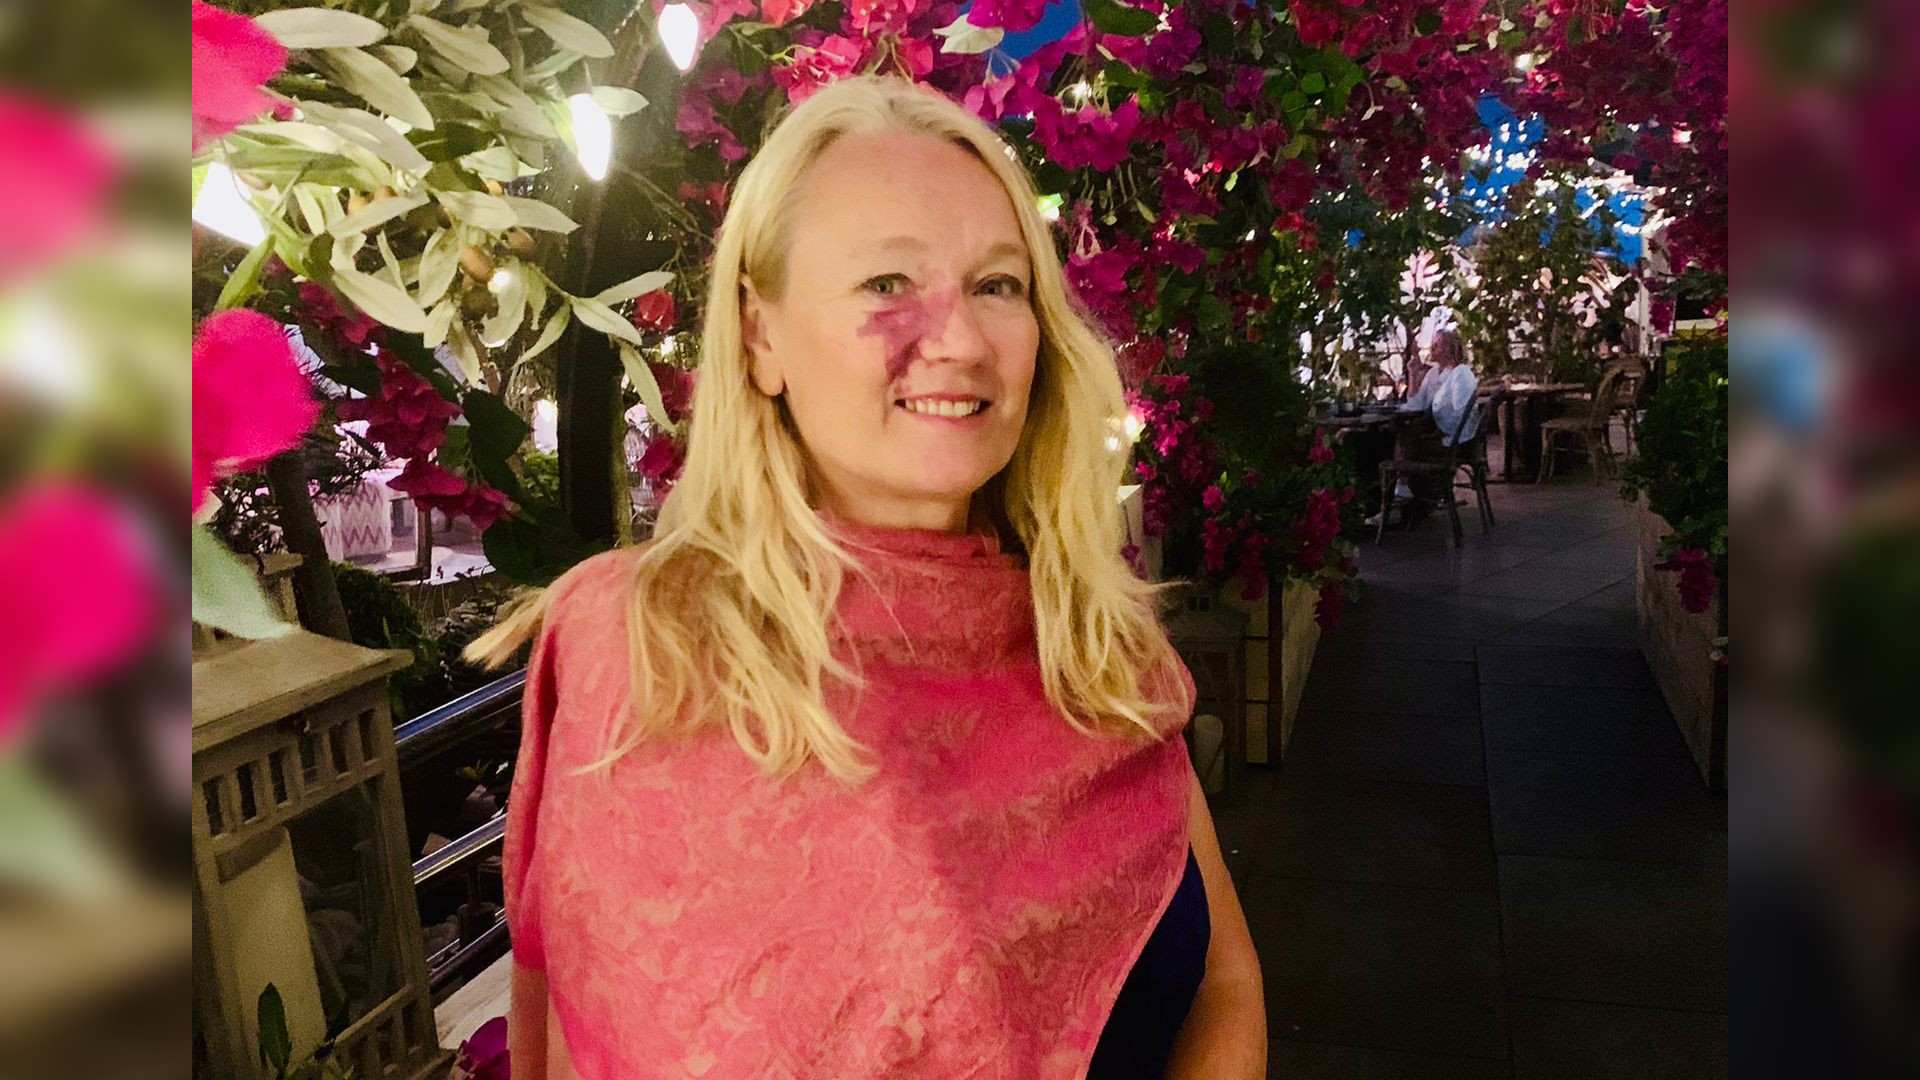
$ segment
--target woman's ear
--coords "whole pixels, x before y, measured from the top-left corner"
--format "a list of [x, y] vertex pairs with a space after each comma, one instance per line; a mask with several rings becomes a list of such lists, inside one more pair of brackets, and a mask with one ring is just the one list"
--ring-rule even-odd
[[750, 279], [743, 275], [741, 279], [741, 321], [742, 339], [748, 355], [751, 379], [756, 387], [769, 397], [777, 397], [784, 392], [784, 376], [774, 355], [767, 330], [768, 305], [758, 293]]

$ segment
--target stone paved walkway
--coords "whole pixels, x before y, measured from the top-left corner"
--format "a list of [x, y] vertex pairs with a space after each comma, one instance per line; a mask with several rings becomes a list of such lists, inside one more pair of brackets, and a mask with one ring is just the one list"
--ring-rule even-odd
[[1726, 805], [1704, 789], [1635, 644], [1632, 511], [1611, 490], [1580, 481], [1549, 486], [1495, 486], [1496, 530], [1484, 536], [1470, 520], [1464, 549], [1449, 553], [1437, 519], [1362, 547], [1366, 596], [1319, 648], [1291, 751], [1282, 768], [1248, 767], [1213, 812], [1265, 967], [1274, 1080], [1705, 1080], [1726, 1075]]

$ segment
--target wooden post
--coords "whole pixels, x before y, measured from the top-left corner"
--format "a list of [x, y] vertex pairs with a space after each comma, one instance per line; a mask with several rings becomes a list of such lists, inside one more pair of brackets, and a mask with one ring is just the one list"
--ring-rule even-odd
[[264, 466], [269, 487], [279, 511], [282, 534], [288, 550], [302, 557], [301, 565], [292, 572], [300, 624], [313, 632], [344, 641], [351, 640], [347, 618], [311, 499], [309, 481], [299, 445], [272, 458]]

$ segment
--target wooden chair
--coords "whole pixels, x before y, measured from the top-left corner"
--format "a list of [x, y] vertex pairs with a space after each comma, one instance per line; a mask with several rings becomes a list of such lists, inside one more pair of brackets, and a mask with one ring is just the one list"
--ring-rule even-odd
[[1586, 410], [1580, 415], [1556, 417], [1541, 424], [1540, 471], [1536, 482], [1545, 483], [1553, 476], [1556, 453], [1565, 452], [1561, 444], [1564, 436], [1575, 436], [1592, 462], [1595, 483], [1604, 483], [1611, 471], [1614, 460], [1609, 431], [1620, 382], [1627, 371], [1623, 366], [1613, 365], [1605, 370]]
[[[1464, 534], [1454, 490], [1464, 487], [1475, 494], [1484, 532], [1495, 526], [1495, 520], [1487, 490], [1489, 470], [1486, 447], [1489, 422], [1501, 395], [1497, 392], [1476, 398], [1471, 408], [1462, 414], [1442, 457], [1436, 460], [1385, 460], [1380, 466], [1383, 501], [1376, 534], [1376, 544], [1382, 540], [1398, 480], [1404, 476], [1420, 475], [1444, 477], [1447, 483], [1444, 500], [1450, 521], [1450, 542], [1455, 548], [1463, 544]], [[1475, 433], [1463, 441], [1462, 436], [1471, 424]], [[1459, 480], [1461, 470], [1466, 470], [1467, 482], [1463, 485]]]
[[1637, 452], [1637, 429], [1642, 395], [1646, 382], [1647, 368], [1643, 360], [1636, 358], [1620, 362], [1621, 373], [1615, 392], [1613, 415], [1618, 416], [1621, 422], [1627, 455], [1631, 456]]

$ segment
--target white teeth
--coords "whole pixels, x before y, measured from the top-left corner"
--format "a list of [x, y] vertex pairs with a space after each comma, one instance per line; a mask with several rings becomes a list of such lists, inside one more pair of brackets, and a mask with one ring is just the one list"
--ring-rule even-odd
[[984, 406], [983, 402], [976, 400], [963, 402], [946, 400], [912, 399], [905, 402], [904, 407], [911, 411], [931, 415], [957, 418], [972, 415]]

